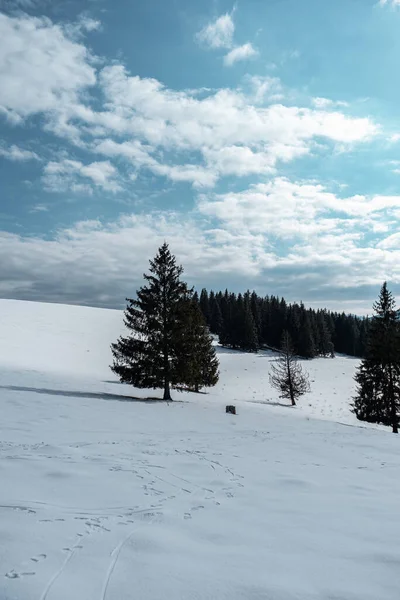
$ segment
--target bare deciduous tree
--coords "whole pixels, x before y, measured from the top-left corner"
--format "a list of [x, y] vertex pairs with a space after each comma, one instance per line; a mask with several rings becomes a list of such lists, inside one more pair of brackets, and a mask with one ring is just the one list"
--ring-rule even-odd
[[281, 345], [280, 355], [275, 364], [272, 364], [269, 378], [271, 386], [278, 390], [281, 398], [290, 399], [293, 406], [296, 405], [296, 400], [301, 396], [310, 391], [310, 387], [308, 374], [304, 372], [301, 365], [298, 361], [297, 357], [294, 351], [290, 335], [287, 331], [284, 330]]

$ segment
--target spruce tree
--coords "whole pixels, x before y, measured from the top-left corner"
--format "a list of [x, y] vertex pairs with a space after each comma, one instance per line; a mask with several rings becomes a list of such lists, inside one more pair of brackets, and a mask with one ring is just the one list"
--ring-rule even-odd
[[223, 319], [219, 301], [216, 298], [212, 307], [210, 321], [210, 331], [214, 334], [220, 335], [223, 325]]
[[269, 377], [271, 386], [278, 390], [281, 398], [290, 399], [292, 406], [296, 405], [296, 400], [304, 394], [310, 391], [310, 387], [308, 375], [303, 372], [301, 364], [297, 360], [290, 335], [287, 331], [284, 330], [281, 345], [280, 355], [276, 363], [271, 365], [271, 370]]
[[318, 311], [317, 315], [317, 319], [318, 333], [319, 334], [318, 341], [318, 349], [319, 353], [323, 356], [332, 355], [332, 347], [331, 336], [328, 325], [325, 313], [324, 311]]
[[204, 316], [205, 320], [208, 325], [210, 324], [210, 311], [209, 298], [207, 290], [204, 287], [201, 291], [200, 295], [200, 299], [199, 301], [201, 310]]
[[179, 348], [182, 344], [182, 335], [185, 315], [182, 309], [183, 301], [190, 295], [187, 286], [180, 278], [184, 269], [176, 264], [176, 259], [171, 253], [166, 242], [159, 249], [155, 258], [150, 261], [150, 273], [143, 276], [147, 283], [137, 291], [137, 299], [127, 299], [128, 305], [125, 311], [124, 324], [131, 333], [128, 337], [120, 337], [118, 341], [111, 346], [114, 361], [111, 368], [119, 377], [121, 381], [139, 388], [164, 389], [164, 400], [171, 400], [170, 389], [182, 383], [182, 375], [179, 371]]
[[257, 352], [259, 345], [257, 330], [252, 311], [251, 306], [250, 297], [246, 294], [244, 298], [243, 313], [242, 338], [240, 342], [240, 348], [247, 351], [252, 352]]
[[314, 339], [313, 338], [311, 325], [309, 316], [303, 304], [301, 304], [301, 322], [297, 350], [298, 354], [302, 357], [307, 358], [313, 358], [316, 354]]
[[358, 369], [355, 378], [357, 385], [357, 394], [354, 399], [352, 410], [360, 420], [372, 423], [381, 423], [388, 426], [391, 424], [389, 407], [386, 401], [384, 391], [384, 377], [380, 364], [372, 360], [364, 359]]
[[183, 301], [182, 310], [184, 314], [182, 333], [181, 340], [179, 347], [177, 369], [180, 374], [183, 387], [193, 391], [198, 392], [205, 387], [211, 387], [217, 384], [219, 377], [219, 362], [204, 317], [198, 304], [189, 299]]
[[394, 433], [398, 433], [400, 400], [400, 335], [399, 314], [396, 308], [394, 299], [385, 282], [381, 289], [378, 301], [374, 303], [374, 315], [371, 320], [369, 328], [369, 334], [366, 357], [362, 362], [355, 377], [357, 384], [357, 393], [354, 399], [353, 409], [358, 419], [391, 425]]
[[[258, 341], [261, 346], [262, 327], [261, 310], [261, 299], [257, 295], [254, 290], [251, 294], [250, 299], [251, 309], [254, 321], [256, 328]], [[246, 293], [249, 294], [249, 292]]]

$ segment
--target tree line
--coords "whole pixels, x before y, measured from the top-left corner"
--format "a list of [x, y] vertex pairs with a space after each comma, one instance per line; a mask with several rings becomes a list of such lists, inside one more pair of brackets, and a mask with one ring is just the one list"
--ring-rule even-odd
[[260, 297], [255, 291], [236, 294], [227, 290], [216, 292], [203, 289], [200, 294], [194, 293], [194, 299], [199, 305], [211, 333], [218, 335], [221, 345], [252, 352], [264, 347], [279, 349], [284, 331], [289, 333], [296, 353], [303, 358], [313, 358], [317, 356], [332, 356], [336, 352], [358, 357], [365, 357], [369, 327], [369, 319], [325, 310], [305, 308], [303, 303], [288, 304], [285, 299], [274, 296]]

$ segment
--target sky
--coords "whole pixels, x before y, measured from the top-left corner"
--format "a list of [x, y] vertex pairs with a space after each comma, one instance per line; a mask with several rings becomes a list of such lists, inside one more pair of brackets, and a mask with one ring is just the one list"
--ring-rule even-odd
[[252, 290], [308, 305], [367, 315], [384, 279], [400, 301], [400, 86], [398, 71], [400, 52], [400, 0], [239, 0], [235, 3], [219, 0], [0, 0], [0, 297], [120, 308], [141, 284], [150, 259], [165, 240], [184, 268], [185, 279], [197, 288]]

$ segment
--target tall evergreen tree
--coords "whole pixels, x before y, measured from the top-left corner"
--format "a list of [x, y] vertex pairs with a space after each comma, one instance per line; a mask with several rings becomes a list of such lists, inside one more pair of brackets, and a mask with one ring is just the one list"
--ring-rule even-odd
[[182, 309], [184, 300], [190, 295], [187, 286], [180, 278], [184, 269], [176, 264], [176, 259], [171, 253], [166, 242], [159, 249], [155, 258], [150, 261], [150, 273], [143, 276], [147, 283], [137, 291], [137, 299], [127, 299], [128, 305], [125, 311], [124, 323], [131, 333], [128, 337], [120, 337], [118, 341], [111, 346], [114, 359], [111, 369], [118, 375], [121, 381], [139, 388], [162, 388], [164, 392], [164, 400], [171, 400], [170, 389], [182, 383], [182, 375], [179, 371], [179, 348], [182, 343], [182, 332], [184, 325], [185, 313]]
[[210, 331], [215, 334], [219, 335], [221, 333], [223, 325], [223, 319], [219, 301], [216, 297], [212, 306], [210, 321]]
[[317, 311], [317, 324], [319, 337], [318, 340], [318, 352], [323, 356], [327, 356], [332, 354], [332, 347], [331, 336], [325, 312], [323, 311]]
[[374, 303], [374, 315], [370, 323], [368, 343], [366, 357], [362, 362], [355, 378], [358, 385], [353, 407], [356, 416], [361, 420], [390, 424], [394, 433], [398, 433], [400, 401], [400, 333], [399, 314], [396, 308], [395, 301], [385, 282], [381, 289], [378, 301]]
[[204, 287], [201, 291], [200, 296], [200, 307], [205, 319], [206, 322], [209, 326], [210, 322], [210, 311], [209, 298], [207, 290]]
[[307, 358], [313, 358], [316, 354], [315, 347], [310, 320], [308, 313], [301, 303], [301, 322], [297, 350], [298, 354], [302, 357]]
[[259, 345], [256, 325], [254, 320], [253, 313], [251, 307], [251, 303], [249, 295], [246, 294], [244, 298], [243, 307], [243, 313], [242, 334], [241, 339], [239, 344], [241, 349], [252, 352], [257, 352]]
[[296, 405], [296, 400], [304, 394], [310, 391], [310, 387], [308, 375], [303, 372], [301, 364], [298, 362], [289, 333], [284, 330], [281, 345], [280, 355], [276, 363], [271, 365], [271, 370], [269, 377], [271, 386], [280, 391], [280, 397], [290, 400], [292, 405]]
[[182, 335], [178, 355], [178, 371], [181, 377], [183, 387], [198, 392], [205, 387], [211, 387], [217, 384], [219, 377], [219, 362], [204, 317], [198, 304], [189, 299], [183, 301], [185, 305], [183, 309], [185, 316], [183, 323]]
[[[257, 337], [260, 344], [261, 343], [262, 329], [261, 303], [262, 305], [261, 299], [257, 295], [254, 290], [251, 294], [250, 299], [251, 309], [257, 333]], [[249, 294], [249, 292], [246, 293]]]

